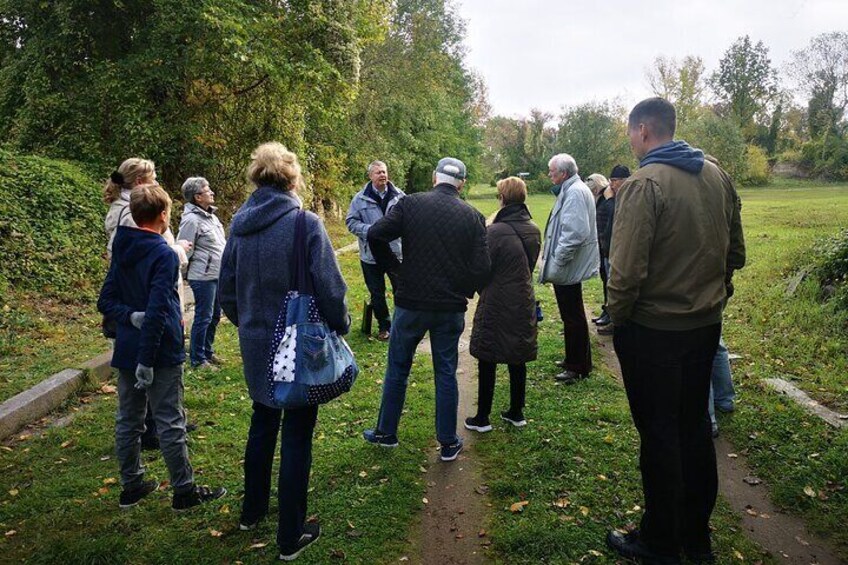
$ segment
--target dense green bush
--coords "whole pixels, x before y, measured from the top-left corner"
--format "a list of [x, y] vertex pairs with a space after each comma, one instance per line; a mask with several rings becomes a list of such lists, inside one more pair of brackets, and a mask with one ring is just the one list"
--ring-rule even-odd
[[765, 150], [756, 145], [750, 144], [746, 147], [745, 166], [745, 172], [741, 180], [742, 184], [750, 186], [764, 186], [769, 182], [770, 176], [770, 172], [768, 160]]
[[101, 281], [103, 270], [103, 255], [106, 245], [103, 222], [106, 209], [102, 202], [100, 186], [75, 164], [31, 156], [21, 156], [0, 150], [0, 302], [6, 302], [10, 285], [19, 290], [30, 290], [64, 299], [75, 299], [92, 295], [92, 289]]

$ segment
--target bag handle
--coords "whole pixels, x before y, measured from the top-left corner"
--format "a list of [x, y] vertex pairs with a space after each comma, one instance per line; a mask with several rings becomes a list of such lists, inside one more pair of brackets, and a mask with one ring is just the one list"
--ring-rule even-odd
[[309, 267], [309, 253], [306, 235], [306, 212], [301, 209], [296, 216], [293, 245], [294, 252], [292, 256], [290, 290], [296, 290], [301, 294], [305, 294], [314, 295], [314, 287]]

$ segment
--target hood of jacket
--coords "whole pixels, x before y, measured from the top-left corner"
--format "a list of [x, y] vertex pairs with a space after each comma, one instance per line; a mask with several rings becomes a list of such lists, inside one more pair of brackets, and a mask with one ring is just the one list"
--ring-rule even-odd
[[121, 267], [128, 268], [146, 261], [152, 255], [160, 253], [164, 249], [171, 252], [169, 247], [163, 236], [147, 230], [125, 226], [118, 226], [112, 247], [113, 251], [113, 256], [117, 257]]
[[563, 188], [566, 188], [570, 186], [580, 179], [579, 175], [575, 174], [569, 178], [559, 185], [555, 185], [550, 189], [551, 193], [558, 197], [560, 194]]
[[[363, 196], [364, 196], [378, 203], [381, 201], [381, 197], [378, 191], [373, 187], [373, 183], [370, 181], [364, 186]], [[398, 189], [389, 180], [386, 189], [386, 198], [390, 201], [394, 198], [400, 195]]]
[[195, 204], [191, 203], [186, 203], [183, 209], [183, 214], [197, 214], [203, 217], [210, 218], [216, 213], [218, 208], [214, 206], [210, 206], [208, 210], [206, 210]]
[[704, 154], [700, 149], [694, 148], [684, 141], [671, 141], [657, 147], [646, 154], [640, 162], [640, 168], [650, 164], [663, 164], [675, 167], [694, 174], [700, 173], [703, 168], [705, 159]]
[[274, 223], [290, 211], [301, 208], [302, 204], [299, 198], [289, 191], [282, 191], [273, 187], [266, 186], [256, 189], [234, 216], [231, 225], [231, 235], [244, 236], [262, 231]]

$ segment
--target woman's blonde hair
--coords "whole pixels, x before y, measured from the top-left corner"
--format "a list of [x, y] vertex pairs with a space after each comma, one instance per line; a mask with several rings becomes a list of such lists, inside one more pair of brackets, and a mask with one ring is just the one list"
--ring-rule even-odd
[[154, 174], [155, 170], [155, 166], [153, 162], [147, 159], [135, 158], [128, 158], [110, 176], [105, 183], [103, 193], [103, 197], [106, 204], [110, 204], [120, 198], [122, 188], [132, 188], [139, 179], [146, 179]]
[[269, 142], [258, 146], [253, 152], [251, 156], [252, 161], [247, 169], [247, 179], [258, 187], [268, 185], [286, 191], [296, 188], [303, 188], [303, 182], [300, 165], [296, 154], [290, 151], [283, 145], [277, 142]]
[[595, 195], [598, 196], [605, 190], [609, 187], [609, 181], [606, 177], [599, 173], [595, 173], [588, 176], [586, 184]]
[[525, 182], [516, 176], [511, 176], [497, 182], [497, 186], [498, 194], [501, 198], [504, 205], [524, 203], [527, 195], [527, 190]]

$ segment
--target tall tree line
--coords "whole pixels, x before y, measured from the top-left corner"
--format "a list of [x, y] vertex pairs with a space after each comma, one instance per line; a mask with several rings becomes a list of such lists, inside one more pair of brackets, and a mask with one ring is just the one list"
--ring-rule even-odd
[[245, 185], [242, 174], [252, 148], [264, 141], [279, 140], [299, 154], [307, 172], [310, 190], [305, 196], [313, 208], [331, 211], [364, 177], [365, 165], [374, 158], [389, 161], [393, 177], [409, 190], [423, 189], [435, 158], [447, 152], [474, 162], [479, 152], [479, 111], [483, 89], [478, 79], [466, 68], [461, 44], [465, 31], [449, 0], [117, 0], [46, 2], [39, 0], [0, 0], [0, 139], [11, 150], [83, 161], [104, 176], [127, 156], [144, 156], [156, 161], [165, 186], [174, 190], [185, 176], [200, 174], [210, 179], [231, 211], [241, 202]]

